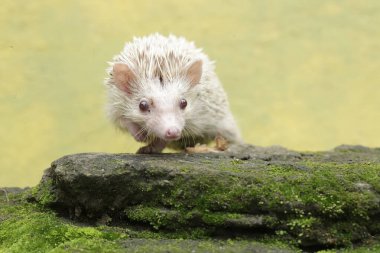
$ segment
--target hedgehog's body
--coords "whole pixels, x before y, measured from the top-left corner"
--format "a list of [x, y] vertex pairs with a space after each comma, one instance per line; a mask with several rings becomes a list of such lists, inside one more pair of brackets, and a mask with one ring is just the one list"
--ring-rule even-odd
[[106, 82], [109, 94], [108, 109], [108, 115], [116, 126], [131, 133], [137, 141], [147, 142], [148, 146], [141, 148], [139, 153], [148, 153], [161, 152], [166, 145], [177, 148], [191, 146], [197, 143], [207, 143], [218, 135], [222, 136], [229, 142], [241, 142], [240, 134], [230, 111], [226, 95], [214, 71], [214, 65], [203, 52], [185, 39], [173, 36], [165, 37], [157, 34], [141, 38], [135, 38], [132, 43], [127, 43], [124, 49], [119, 55], [115, 56], [108, 71], [110, 76]]

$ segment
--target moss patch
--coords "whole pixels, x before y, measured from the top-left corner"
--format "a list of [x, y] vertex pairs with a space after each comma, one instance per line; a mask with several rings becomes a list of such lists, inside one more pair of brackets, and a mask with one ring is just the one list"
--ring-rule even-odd
[[41, 205], [47, 206], [54, 202], [56, 200], [56, 196], [53, 193], [53, 189], [54, 185], [52, 179], [48, 179], [46, 180], [42, 180], [36, 187], [32, 188], [32, 194]]
[[17, 196], [12, 195], [11, 203], [2, 202], [0, 206], [0, 217], [2, 217], [0, 229], [0, 249], [6, 252], [47, 252], [58, 247], [79, 239], [84, 240], [88, 240], [87, 244], [90, 245], [91, 241], [96, 242], [100, 240], [104, 242], [102, 246], [106, 247], [110, 246], [114, 247], [114, 240], [128, 237], [127, 235], [118, 233], [110, 232], [94, 227], [86, 227], [76, 226], [69, 222], [57, 218], [55, 214], [50, 211], [41, 209], [35, 204], [29, 204], [24, 201], [24, 196], [17, 195]]
[[104, 252], [108, 253], [131, 252], [240, 252], [246, 252], [250, 249], [271, 250], [275, 250], [275, 252], [290, 252], [288, 247], [283, 243], [276, 241], [267, 242], [220, 240], [199, 240], [185, 239], [195, 235], [196, 229], [192, 234], [180, 233], [159, 233], [147, 230], [115, 227], [109, 226], [92, 226], [81, 224], [75, 224], [65, 219], [57, 217], [55, 213], [44, 208], [37, 204], [27, 203], [25, 199], [31, 192], [26, 192], [22, 194], [9, 194], [9, 201], [4, 198], [0, 198], [0, 252], [39, 252], [49, 252], [53, 253], [64, 252]]

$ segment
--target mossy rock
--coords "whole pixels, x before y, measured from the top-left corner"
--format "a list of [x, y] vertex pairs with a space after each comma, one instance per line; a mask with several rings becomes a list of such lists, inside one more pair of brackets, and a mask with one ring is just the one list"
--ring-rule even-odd
[[[340, 146], [332, 151], [322, 152], [293, 152], [280, 147], [261, 148], [247, 145], [230, 147], [226, 152], [210, 154], [172, 154], [150, 155], [115, 154], [91, 153], [66, 156], [52, 163], [40, 183], [29, 195], [28, 199], [40, 206], [54, 210], [62, 217], [69, 217], [72, 221], [95, 225], [106, 225], [111, 228], [117, 227], [137, 229], [132, 238], [141, 238], [143, 233], [150, 240], [160, 240], [165, 246], [171, 240], [185, 239], [198, 250], [204, 241], [220, 248], [225, 246], [226, 240], [239, 241], [234, 252], [250, 252], [251, 243], [276, 242], [285, 242], [294, 248], [288, 249], [280, 249], [294, 251], [296, 247], [307, 250], [347, 247], [374, 242], [376, 246], [377, 238], [380, 234], [380, 149], [374, 149], [358, 146]], [[177, 241], [172, 241], [176, 245], [171, 252], [176, 252], [175, 247], [186, 249], [190, 247], [180, 245]]]
[[37, 203], [30, 203], [31, 190], [2, 188], [0, 195], [0, 252], [35, 253], [47, 252], [52, 253], [66, 252], [105, 253], [165, 253], [169, 252], [186, 253], [230, 252], [285, 253], [297, 251], [296, 247], [291, 247], [279, 241], [269, 239], [260, 241], [246, 240], [228, 240], [205, 238], [200, 239], [190, 233], [164, 233], [153, 231], [137, 226], [115, 226], [93, 225], [75, 222], [59, 216], [50, 210]]

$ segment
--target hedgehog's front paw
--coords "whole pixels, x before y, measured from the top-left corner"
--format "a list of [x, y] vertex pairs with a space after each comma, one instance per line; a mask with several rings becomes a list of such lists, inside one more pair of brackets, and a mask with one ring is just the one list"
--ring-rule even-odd
[[161, 153], [164, 148], [165, 148], [166, 144], [166, 142], [162, 140], [158, 139], [156, 139], [151, 143], [146, 146], [139, 148], [139, 151], [138, 149], [137, 154], [154, 154]]
[[138, 149], [139, 150], [135, 153], [140, 154], [148, 154], [161, 153], [158, 151], [157, 153], [157, 149], [156, 151], [153, 146], [149, 145], [145, 146], [144, 146]]

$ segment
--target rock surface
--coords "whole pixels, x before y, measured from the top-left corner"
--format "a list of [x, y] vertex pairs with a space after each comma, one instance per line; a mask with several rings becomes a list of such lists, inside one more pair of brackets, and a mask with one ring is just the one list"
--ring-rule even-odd
[[323, 152], [295, 152], [279, 147], [261, 148], [263, 147], [245, 146], [232, 146], [225, 153], [203, 154], [171, 154], [149, 155], [89, 153], [65, 156], [52, 163], [30, 199], [49, 207], [74, 220], [125, 227], [131, 225], [138, 226], [153, 231], [161, 231], [167, 233], [190, 233], [193, 238], [243, 238], [247, 239], [268, 238], [290, 241], [304, 249], [313, 249], [346, 246], [362, 242], [380, 234], [380, 149], [372, 149], [360, 146], [340, 146], [331, 151]]

